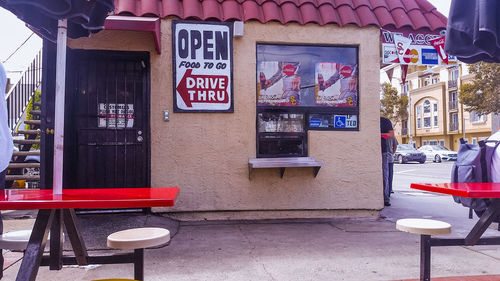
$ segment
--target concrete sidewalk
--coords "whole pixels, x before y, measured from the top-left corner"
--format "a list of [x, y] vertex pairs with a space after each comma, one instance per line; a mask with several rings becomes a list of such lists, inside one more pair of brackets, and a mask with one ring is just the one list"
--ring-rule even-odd
[[[168, 227], [174, 235], [169, 246], [163, 248], [146, 250], [145, 259], [145, 280], [335, 280], [392, 280], [419, 279], [419, 236], [395, 230], [395, 217], [391, 215], [382, 218], [248, 221], [230, 222], [175, 222], [168, 218], [159, 216], [114, 215], [98, 216], [79, 216], [85, 239], [91, 254], [105, 250], [106, 235], [115, 230], [146, 225]], [[472, 247], [437, 247], [432, 249], [432, 277], [484, 275], [479, 280], [497, 280], [492, 275], [500, 274], [500, 251], [498, 246], [476, 246]], [[60, 271], [49, 271], [47, 267], [40, 268], [37, 280], [49, 281], [58, 280], [85, 281], [107, 278], [133, 278], [133, 268], [132, 264], [77, 267], [65, 267]], [[10, 219], [6, 218], [6, 230], [13, 228], [17, 229], [23, 224], [28, 228], [33, 219]], [[15, 280], [20, 261], [5, 269], [4, 280]], [[398, 210], [398, 203], [406, 202], [402, 195], [398, 195], [393, 206], [383, 211], [382, 215]], [[411, 208], [398, 216], [411, 218]], [[461, 235], [464, 231], [459, 226], [451, 235]], [[476, 280], [463, 278], [454, 280]], [[497, 231], [487, 230], [493, 234]]]

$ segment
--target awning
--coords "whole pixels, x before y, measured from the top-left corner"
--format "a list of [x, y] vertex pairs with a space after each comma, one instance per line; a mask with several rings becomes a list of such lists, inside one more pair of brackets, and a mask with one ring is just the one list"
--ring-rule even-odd
[[466, 63], [474, 63], [479, 61], [492, 62], [500, 62], [500, 2], [497, 0], [453, 0], [451, 4], [447, 27], [445, 50], [448, 54], [456, 56], [460, 60]]
[[72, 38], [85, 37], [92, 33], [98, 32], [104, 28], [104, 21], [109, 12], [113, 11], [114, 7], [113, 0], [94, 0], [90, 1], [84, 0], [0, 0], [0, 6], [12, 12], [19, 18], [25, 22], [41, 36], [55, 42], [57, 35], [57, 19], [68, 19], [68, 36]]

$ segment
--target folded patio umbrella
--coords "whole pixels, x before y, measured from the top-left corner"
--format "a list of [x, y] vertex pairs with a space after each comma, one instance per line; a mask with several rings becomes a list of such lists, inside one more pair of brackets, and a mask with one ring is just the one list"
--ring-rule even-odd
[[113, 11], [114, 7], [113, 0], [19, 0], [0, 0], [0, 6], [10, 11], [25, 22], [41, 36], [55, 42], [57, 35], [57, 19], [68, 19], [68, 36], [72, 38], [87, 37], [90, 33], [94, 33], [103, 29], [105, 19], [109, 12]]
[[467, 63], [474, 63], [479, 61], [492, 62], [500, 62], [500, 1], [496, 0], [452, 0], [448, 21], [445, 45], [445, 50], [448, 54], [456, 56], [460, 60]]
[[63, 173], [64, 113], [66, 57], [66, 49], [67, 37], [77, 38], [87, 36], [92, 32], [97, 32], [103, 29], [105, 18], [114, 8], [113, 0], [0, 0], [0, 6], [9, 10], [22, 20], [28, 24], [43, 37], [56, 43], [57, 48], [56, 57], [56, 74], [54, 122], [54, 159], [53, 190], [54, 194], [62, 194]]

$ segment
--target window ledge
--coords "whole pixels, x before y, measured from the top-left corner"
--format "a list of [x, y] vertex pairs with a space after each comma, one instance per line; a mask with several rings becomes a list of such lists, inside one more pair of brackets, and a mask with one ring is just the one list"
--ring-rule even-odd
[[316, 161], [313, 157], [288, 157], [284, 158], [250, 158], [248, 162], [249, 168], [249, 179], [251, 179], [251, 173], [253, 169], [268, 168], [279, 168], [281, 177], [282, 179], [286, 168], [291, 167], [295, 168], [308, 167], [312, 167], [314, 177], [316, 177], [320, 169], [324, 163]]

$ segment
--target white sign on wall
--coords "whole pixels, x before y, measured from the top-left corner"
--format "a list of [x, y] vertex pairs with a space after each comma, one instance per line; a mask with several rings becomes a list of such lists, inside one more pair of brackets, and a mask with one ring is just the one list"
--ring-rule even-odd
[[103, 103], [98, 103], [98, 114], [99, 112], [98, 121], [98, 128], [132, 128], [134, 123], [134, 111], [133, 104], [125, 104]]
[[172, 26], [173, 42], [174, 88], [174, 112], [233, 112], [232, 71], [232, 24], [228, 23], [180, 21], [173, 21]]

